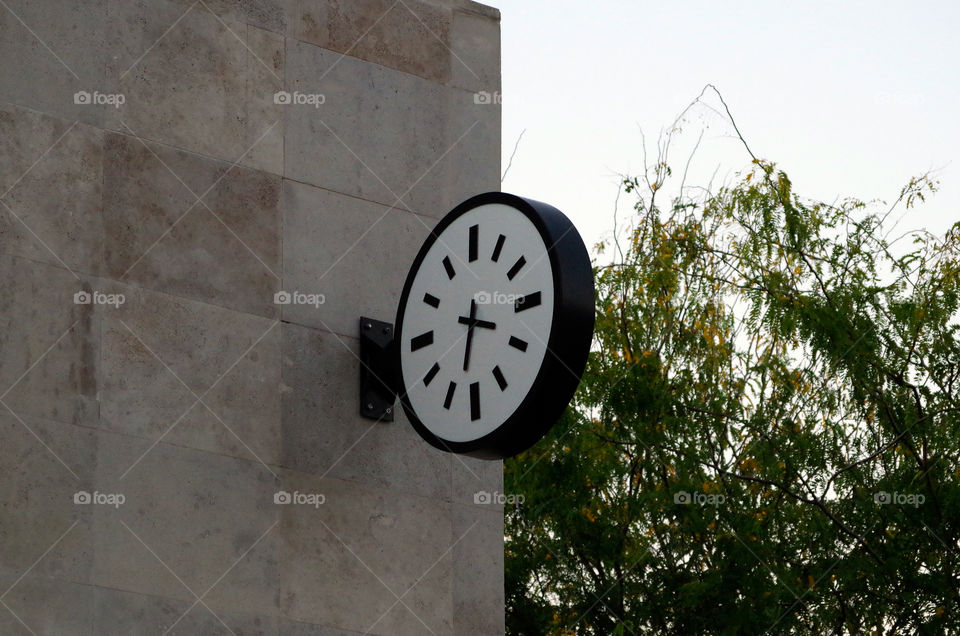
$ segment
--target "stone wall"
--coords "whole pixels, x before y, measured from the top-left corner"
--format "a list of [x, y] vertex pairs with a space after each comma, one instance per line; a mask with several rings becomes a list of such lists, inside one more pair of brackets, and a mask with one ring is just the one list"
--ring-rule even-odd
[[[474, 504], [473, 493], [502, 489], [501, 464], [438, 453], [418, 438], [406, 421], [379, 424], [359, 417], [357, 320], [361, 314], [392, 321], [405, 272], [434, 222], [463, 198], [499, 187], [500, 109], [476, 94], [499, 91], [499, 13], [467, 0], [4, 0], [0, 5], [0, 601], [0, 634], [22, 634], [497, 634], [503, 632], [502, 508]], [[277, 292], [300, 293], [287, 305]]]

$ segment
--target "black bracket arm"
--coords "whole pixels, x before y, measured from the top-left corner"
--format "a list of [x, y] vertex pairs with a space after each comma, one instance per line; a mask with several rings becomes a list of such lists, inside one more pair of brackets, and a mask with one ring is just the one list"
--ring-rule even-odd
[[360, 415], [366, 418], [382, 421], [393, 421], [396, 391], [397, 358], [392, 324], [365, 317], [360, 317]]

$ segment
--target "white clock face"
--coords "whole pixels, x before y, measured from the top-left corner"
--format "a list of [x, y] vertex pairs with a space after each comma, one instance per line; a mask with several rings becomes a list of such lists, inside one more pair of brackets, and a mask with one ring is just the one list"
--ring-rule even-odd
[[449, 224], [432, 244], [414, 275], [400, 327], [403, 340], [399, 341], [402, 378], [409, 401], [421, 423], [437, 437], [454, 443], [477, 440], [495, 430], [520, 406], [540, 372], [552, 328], [554, 305], [554, 282], [548, 249], [535, 225], [523, 213], [505, 204], [489, 203], [467, 211]]

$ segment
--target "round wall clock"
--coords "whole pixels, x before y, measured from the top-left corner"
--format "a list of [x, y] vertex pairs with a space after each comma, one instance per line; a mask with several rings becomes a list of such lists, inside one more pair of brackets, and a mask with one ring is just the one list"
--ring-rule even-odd
[[419, 251], [403, 288], [396, 319], [397, 393], [412, 425], [429, 444], [447, 451], [491, 459], [507, 458], [533, 445], [557, 421], [576, 390], [588, 356], [594, 327], [594, 291], [591, 265], [586, 248], [570, 220], [551, 205], [504, 193], [492, 192], [473, 197], [456, 207], [438, 223]]

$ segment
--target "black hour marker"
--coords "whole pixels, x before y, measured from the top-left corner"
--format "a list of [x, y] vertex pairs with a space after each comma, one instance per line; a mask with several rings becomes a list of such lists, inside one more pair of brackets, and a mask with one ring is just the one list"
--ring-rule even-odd
[[445, 409], [449, 410], [451, 405], [452, 401], [456, 388], [456, 382], [450, 381], [443, 405]]
[[527, 350], [528, 344], [527, 342], [517, 337], [511, 336], [508, 344], [513, 347], [519, 350], [524, 352]]
[[520, 257], [510, 269], [507, 273], [508, 280], [512, 280], [516, 275], [525, 264], [526, 263], [524, 255]]
[[424, 377], [423, 380], [425, 386], [428, 386], [430, 383], [440, 370], [440, 367], [438, 363], [435, 363]]
[[495, 248], [492, 254], [491, 259], [492, 261], [497, 262], [499, 258], [501, 251], [505, 241], [505, 235], [500, 234], [496, 243]]
[[515, 304], [515, 312], [520, 312], [540, 305], [541, 301], [541, 292], [538, 291], [516, 299]]
[[411, 341], [411, 351], [415, 351], [432, 344], [433, 342], [434, 335], [433, 331], [429, 331], [415, 337]]
[[449, 256], [445, 256], [443, 260], [443, 265], [445, 269], [449, 279], [452, 279], [457, 275], [450, 260]]
[[470, 385], [470, 399], [471, 421], [479, 420], [481, 416], [480, 409], [479, 382], [475, 382]]
[[423, 299], [426, 304], [438, 309], [440, 303], [440, 299], [426, 292]]
[[478, 256], [478, 225], [474, 225], [469, 227], [469, 261], [472, 262], [477, 260]]
[[495, 366], [492, 371], [493, 374], [501, 391], [504, 391], [508, 385], [507, 381], [505, 379], [499, 366]]

